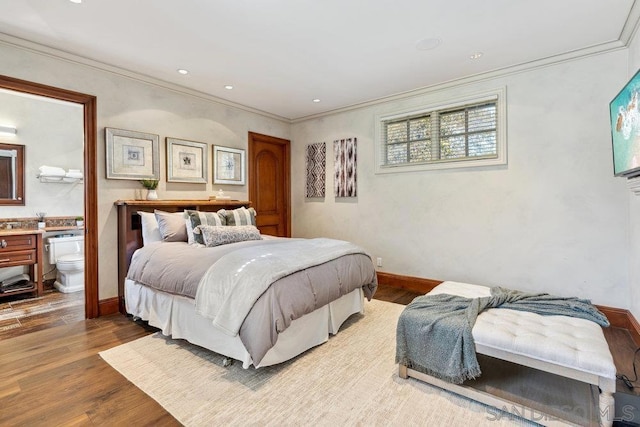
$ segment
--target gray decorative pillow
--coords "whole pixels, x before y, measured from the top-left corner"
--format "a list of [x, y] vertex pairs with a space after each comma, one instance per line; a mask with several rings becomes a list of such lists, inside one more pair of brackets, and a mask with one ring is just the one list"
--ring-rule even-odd
[[259, 230], [254, 226], [250, 225], [238, 226], [215, 226], [201, 225], [197, 227], [204, 239], [205, 245], [209, 247], [244, 241], [255, 240], [262, 240]]
[[158, 210], [155, 210], [154, 212], [158, 225], [159, 230], [163, 240], [169, 242], [180, 242], [178, 241], [186, 242], [188, 239], [184, 218], [182, 212], [171, 213]]
[[224, 214], [224, 210], [220, 210], [217, 212], [208, 212], [192, 210], [185, 210], [184, 215], [188, 240], [187, 240], [189, 244], [199, 244], [204, 245], [203, 237], [197, 227], [201, 225], [220, 226], [226, 226], [226, 219]]
[[254, 208], [248, 208], [243, 207], [229, 211], [224, 209], [224, 215], [226, 219], [226, 226], [256, 225], [256, 212]]

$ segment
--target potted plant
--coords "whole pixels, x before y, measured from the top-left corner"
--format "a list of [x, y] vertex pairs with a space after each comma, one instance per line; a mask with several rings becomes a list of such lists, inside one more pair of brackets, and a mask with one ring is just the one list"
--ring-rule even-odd
[[43, 229], [46, 227], [46, 223], [45, 219], [46, 213], [44, 212], [36, 212], [36, 215], [38, 223], [37, 225], [39, 229]]
[[155, 179], [144, 179], [140, 181], [144, 188], [148, 190], [146, 199], [149, 200], [157, 200], [158, 196], [156, 191], [157, 185], [158, 187], [159, 180]]
[[77, 216], [75, 219], [77, 227], [83, 227], [84, 225], [84, 221], [82, 216]]

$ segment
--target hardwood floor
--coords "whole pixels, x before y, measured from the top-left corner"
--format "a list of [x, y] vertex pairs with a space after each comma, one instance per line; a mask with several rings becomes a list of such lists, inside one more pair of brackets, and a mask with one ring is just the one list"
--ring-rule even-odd
[[85, 303], [83, 292], [65, 293], [58, 292], [53, 286], [53, 280], [45, 281], [43, 296], [35, 297], [29, 294], [23, 294], [0, 298], [0, 340], [16, 337], [24, 334], [57, 326], [74, 323], [85, 319], [84, 307]]
[[410, 303], [413, 299], [421, 294], [401, 289], [383, 285], [379, 285], [374, 296], [375, 299], [406, 305]]
[[[27, 425], [31, 426], [72, 425], [150, 425], [169, 426], [180, 425], [176, 420], [151, 398], [138, 389], [100, 358], [99, 352], [152, 333], [156, 330], [119, 315], [114, 315], [50, 328], [0, 341], [0, 425]], [[617, 366], [620, 372], [630, 374], [633, 378], [632, 359], [635, 347], [628, 332], [615, 328], [605, 332]], [[402, 304], [408, 304], [417, 294], [381, 285], [375, 298]]]
[[179, 425], [176, 420], [152, 399], [143, 393], [100, 358], [98, 352], [149, 334], [153, 331], [120, 315], [113, 315], [102, 318], [84, 321], [48, 329], [5, 340], [0, 343], [0, 425], [24, 426], [79, 425]]

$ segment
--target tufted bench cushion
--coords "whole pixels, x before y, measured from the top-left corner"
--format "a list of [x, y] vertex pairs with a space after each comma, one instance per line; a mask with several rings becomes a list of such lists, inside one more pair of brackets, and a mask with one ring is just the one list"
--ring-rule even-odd
[[[562, 377], [590, 385], [588, 389], [599, 391], [595, 423], [608, 427], [612, 426], [615, 410], [614, 394], [616, 387], [615, 377], [616, 369], [601, 327], [597, 324], [588, 320], [564, 316], [544, 316], [529, 312], [494, 307], [480, 313], [472, 330], [477, 353]], [[539, 404], [527, 399], [527, 388], [523, 386], [524, 378], [513, 378], [516, 388], [525, 393], [525, 401], [513, 394], [496, 394], [491, 387], [481, 390], [465, 384], [453, 384], [399, 364], [399, 374], [401, 378], [412, 377], [500, 409], [518, 408], [518, 415], [544, 425], [592, 425], [593, 418], [586, 418], [579, 422], [575, 422], [573, 410], [584, 409], [585, 395], [567, 407], [569, 412], [558, 411], [546, 405], [545, 413]], [[429, 295], [445, 293], [469, 298], [490, 297], [490, 287], [454, 282], [443, 282], [431, 291]], [[567, 396], [576, 396], [569, 392]]]
[[[561, 366], [579, 370], [603, 377], [615, 379], [616, 369], [607, 343], [600, 326], [588, 320], [564, 316], [544, 316], [531, 312], [494, 308], [485, 311], [479, 315], [472, 331], [476, 346], [496, 349]], [[448, 281], [437, 286], [427, 295], [450, 294], [473, 298], [490, 296], [490, 287]]]

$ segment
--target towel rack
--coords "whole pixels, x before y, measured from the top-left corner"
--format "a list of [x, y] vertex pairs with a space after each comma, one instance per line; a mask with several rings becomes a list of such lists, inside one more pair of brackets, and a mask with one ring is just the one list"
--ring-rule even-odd
[[78, 178], [62, 176], [56, 176], [40, 175], [35, 176], [43, 183], [55, 183], [72, 184], [80, 182], [83, 182], [83, 178]]

